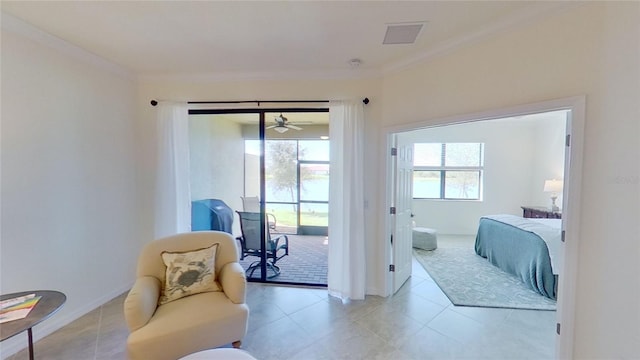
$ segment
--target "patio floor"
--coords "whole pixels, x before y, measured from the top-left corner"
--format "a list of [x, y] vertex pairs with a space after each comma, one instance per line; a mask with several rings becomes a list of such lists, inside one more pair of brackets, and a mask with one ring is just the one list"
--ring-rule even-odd
[[[327, 285], [327, 269], [328, 241], [326, 236], [315, 236], [287, 235], [289, 242], [289, 255], [276, 262], [281, 271], [279, 275], [266, 280], [272, 282], [284, 282]], [[247, 257], [239, 263], [246, 269], [252, 263], [259, 259], [256, 257]], [[251, 278], [256, 279], [260, 279], [260, 270], [256, 270], [253, 274]]]

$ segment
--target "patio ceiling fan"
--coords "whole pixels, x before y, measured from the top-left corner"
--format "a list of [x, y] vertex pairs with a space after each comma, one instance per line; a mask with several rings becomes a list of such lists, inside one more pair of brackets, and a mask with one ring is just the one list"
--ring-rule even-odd
[[289, 130], [290, 129], [298, 130], [299, 131], [303, 129], [295, 125], [300, 123], [293, 124], [295, 123], [289, 123], [287, 118], [280, 114], [279, 116], [275, 117], [274, 121], [276, 122], [272, 125], [271, 125], [265, 128], [268, 129], [273, 129], [279, 133], [283, 133]]

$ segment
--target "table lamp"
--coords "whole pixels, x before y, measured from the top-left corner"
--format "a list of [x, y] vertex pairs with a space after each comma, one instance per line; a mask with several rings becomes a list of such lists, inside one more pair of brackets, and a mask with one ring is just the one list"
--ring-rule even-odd
[[552, 200], [551, 210], [555, 212], [560, 210], [556, 204], [556, 200], [558, 196], [558, 193], [562, 192], [563, 188], [563, 181], [561, 180], [551, 179], [553, 180], [545, 180], [544, 187], [543, 191], [546, 192], [551, 193], [551, 202]]

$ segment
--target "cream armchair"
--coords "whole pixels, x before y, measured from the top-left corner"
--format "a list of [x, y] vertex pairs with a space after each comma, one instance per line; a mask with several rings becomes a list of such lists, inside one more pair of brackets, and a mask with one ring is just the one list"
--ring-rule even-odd
[[[124, 303], [124, 314], [130, 333], [127, 342], [127, 352], [130, 360], [175, 360], [192, 353], [232, 343], [234, 347], [240, 347], [241, 340], [246, 334], [249, 310], [245, 302], [246, 280], [244, 270], [238, 262], [238, 254], [235, 241], [230, 234], [216, 231], [201, 231], [175, 235], [153, 241], [144, 246], [138, 260], [137, 269], [137, 278]], [[215, 286], [220, 291], [208, 291], [186, 296], [161, 304], [167, 269], [166, 261], [163, 254], [179, 254], [215, 247]]]

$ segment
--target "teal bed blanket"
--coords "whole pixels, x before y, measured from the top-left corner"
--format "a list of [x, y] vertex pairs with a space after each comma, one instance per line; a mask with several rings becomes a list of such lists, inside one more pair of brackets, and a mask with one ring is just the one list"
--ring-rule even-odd
[[535, 233], [501, 221], [483, 216], [480, 220], [475, 245], [475, 250], [477, 254], [485, 258], [494, 265], [505, 271], [518, 277], [529, 287], [542, 295], [555, 300], [556, 296], [556, 278], [553, 273], [550, 255], [547, 245], [543, 239]]

